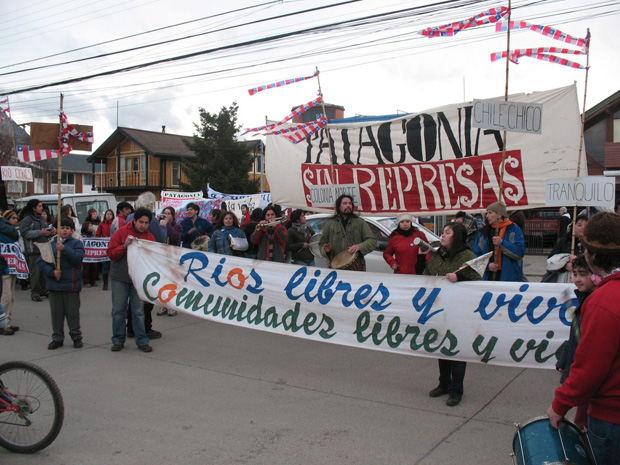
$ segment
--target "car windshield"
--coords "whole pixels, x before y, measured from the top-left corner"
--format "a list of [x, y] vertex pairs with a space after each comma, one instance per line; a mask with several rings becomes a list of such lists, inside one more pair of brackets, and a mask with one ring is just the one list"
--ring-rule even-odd
[[394, 229], [396, 229], [398, 225], [396, 217], [388, 217], [390, 218], [386, 218], [378, 219], [377, 222], [389, 230], [390, 234]]

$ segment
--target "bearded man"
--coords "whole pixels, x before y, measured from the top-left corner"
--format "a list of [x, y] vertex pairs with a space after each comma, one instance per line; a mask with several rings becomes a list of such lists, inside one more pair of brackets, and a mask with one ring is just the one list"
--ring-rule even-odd
[[359, 271], [367, 271], [364, 256], [374, 250], [377, 242], [367, 222], [354, 213], [353, 197], [347, 194], [343, 194], [336, 199], [335, 210], [335, 215], [325, 224], [319, 244], [321, 254], [329, 260], [331, 269], [335, 267], [334, 258], [345, 250], [352, 255], [352, 261], [339, 269]]

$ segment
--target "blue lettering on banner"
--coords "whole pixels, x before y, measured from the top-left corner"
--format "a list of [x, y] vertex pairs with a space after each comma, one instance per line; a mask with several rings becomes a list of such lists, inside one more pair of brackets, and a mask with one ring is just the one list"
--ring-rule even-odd
[[[569, 299], [558, 304], [558, 299], [554, 297], [550, 298], [545, 304], [543, 296], [532, 296], [527, 304], [523, 313], [518, 314], [517, 310], [522, 304], [524, 296], [519, 294], [509, 297], [503, 293], [496, 296], [491, 292], [488, 291], [483, 294], [477, 309], [473, 313], [478, 313], [483, 320], [488, 320], [492, 318], [499, 312], [502, 307], [507, 307], [508, 315], [511, 322], [518, 322], [522, 317], [526, 316], [530, 323], [535, 325], [541, 322], [556, 309], [558, 309], [560, 321], [565, 325], [570, 326], [566, 313], [575, 306], [575, 299]], [[519, 291], [525, 293], [528, 289], [530, 285], [524, 284], [519, 289]], [[537, 315], [534, 313], [540, 307], [541, 314]]]
[[[350, 283], [341, 280], [334, 286], [338, 277], [337, 271], [333, 270], [329, 271], [319, 284], [319, 279], [322, 275], [322, 271], [318, 269], [314, 273], [314, 277], [306, 281], [307, 273], [307, 267], [297, 268], [284, 289], [288, 298], [295, 301], [303, 297], [308, 302], [312, 302], [316, 299], [323, 305], [328, 304], [337, 293], [341, 292], [341, 303], [346, 308], [353, 306], [358, 309], [364, 309], [368, 306], [375, 311], [381, 311], [387, 308], [392, 304], [388, 300], [390, 295], [389, 290], [383, 283], [379, 283], [376, 289], [370, 284], [366, 284], [354, 291]], [[314, 291], [318, 283], [318, 290]]]

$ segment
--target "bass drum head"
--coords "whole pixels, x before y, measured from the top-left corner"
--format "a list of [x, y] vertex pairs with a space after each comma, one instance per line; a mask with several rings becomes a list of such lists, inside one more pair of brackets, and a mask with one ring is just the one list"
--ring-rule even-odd
[[532, 418], [519, 427], [513, 438], [513, 451], [518, 465], [545, 465], [569, 463], [575, 465], [589, 465], [593, 463], [589, 455], [584, 437], [577, 427], [571, 421], [563, 420], [559, 430], [552, 427], [547, 416]]
[[320, 249], [319, 242], [322, 236], [322, 233], [316, 233], [310, 238], [309, 245], [310, 250], [314, 257], [319, 258], [323, 257], [322, 256]]

